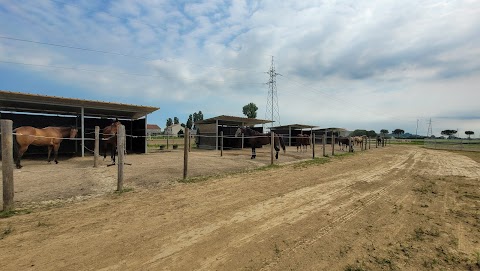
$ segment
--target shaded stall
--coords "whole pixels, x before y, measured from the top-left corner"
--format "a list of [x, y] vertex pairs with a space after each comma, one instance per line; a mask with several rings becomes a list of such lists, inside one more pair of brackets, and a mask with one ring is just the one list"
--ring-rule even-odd
[[[80, 130], [76, 140], [65, 140], [62, 144], [60, 152], [84, 156], [86, 151], [93, 150], [94, 146], [93, 141], [95, 126], [104, 127], [110, 125], [115, 118], [119, 119], [125, 127], [127, 136], [127, 151], [138, 153], [146, 153], [147, 149], [146, 135], [147, 127], [147, 115], [159, 109], [156, 107], [106, 102], [61, 97], [44, 95], [15, 92], [0, 90], [0, 119], [12, 119], [14, 128], [21, 126], [31, 126], [40, 128], [48, 126], [75, 126]], [[26, 153], [47, 153], [46, 148], [37, 148], [32, 146]]]
[[235, 133], [239, 126], [249, 126], [256, 131], [263, 132], [263, 127], [253, 127], [251, 126], [262, 124], [270, 123], [273, 121], [267, 120], [221, 115], [219, 116], [195, 122], [196, 135], [195, 139], [198, 148], [205, 149], [213, 149], [218, 150], [220, 145], [220, 139], [219, 137], [222, 131], [225, 137], [223, 143], [224, 148], [242, 148], [242, 143], [241, 138], [234, 138]]
[[306, 134], [310, 135], [312, 130], [319, 126], [315, 126], [300, 124], [288, 124], [290, 125], [286, 125], [271, 127], [270, 129], [280, 136], [284, 138], [284, 141], [288, 142], [288, 146], [292, 146], [292, 143], [296, 143], [295, 137], [296, 137], [300, 134]]

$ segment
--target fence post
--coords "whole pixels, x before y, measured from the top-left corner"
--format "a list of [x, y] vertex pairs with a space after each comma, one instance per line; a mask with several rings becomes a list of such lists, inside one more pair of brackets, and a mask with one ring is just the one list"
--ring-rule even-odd
[[325, 151], [326, 145], [327, 133], [325, 132], [323, 136], [322, 144], [323, 146], [323, 157], [326, 157], [326, 149]]
[[167, 141], [166, 148], [168, 151], [169, 147], [169, 135], [167, 132]]
[[223, 135], [223, 131], [221, 131], [220, 134], [220, 152], [222, 158], [223, 155], [223, 137], [224, 139]]
[[311, 134], [311, 138], [312, 146], [311, 144], [312, 148], [312, 157], [313, 155], [312, 159], [315, 159], [315, 134], [313, 133]]
[[99, 126], [95, 126], [95, 137], [94, 154], [94, 167], [98, 167], [99, 151], [99, 134], [100, 128]]
[[367, 137], [368, 143], [368, 149], [371, 149], [371, 142], [370, 137]]
[[334, 156], [334, 152], [335, 140], [335, 136], [332, 130], [332, 140], [331, 144], [332, 148], [332, 156]]
[[124, 160], [125, 146], [125, 142], [124, 137], [125, 139], [125, 126], [120, 124], [117, 137], [117, 142], [118, 162], [118, 174], [117, 191], [121, 192], [123, 190], [124, 172]]
[[12, 133], [13, 121], [4, 119], [0, 120], [1, 134], [2, 160], [2, 166], [3, 188], [3, 211], [12, 211], [14, 208], [14, 189], [13, 170], [14, 166], [13, 155], [13, 138]]
[[271, 131], [271, 164], [272, 166], [274, 162], [273, 158], [274, 142], [274, 133], [275, 132]]
[[[186, 148], [184, 148], [184, 159], [183, 176], [184, 181], [187, 177], [188, 169], [188, 149]], [[185, 135], [183, 136], [185, 136], [184, 141], [186, 145], [188, 140], [189, 134], [189, 128], [185, 128], [185, 132], [184, 130]]]

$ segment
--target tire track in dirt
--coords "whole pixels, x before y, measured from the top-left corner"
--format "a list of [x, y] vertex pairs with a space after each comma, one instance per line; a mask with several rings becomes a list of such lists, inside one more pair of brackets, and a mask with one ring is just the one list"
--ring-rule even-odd
[[[296, 190], [281, 197], [272, 198], [252, 206], [245, 210], [235, 213], [230, 220], [217, 222], [199, 229], [189, 230], [182, 233], [176, 239], [175, 246], [167, 248], [162, 252], [147, 262], [147, 265], [155, 265], [154, 263], [185, 248], [185, 245], [192, 245], [201, 241], [204, 236], [214, 234], [220, 235], [227, 228], [249, 228], [249, 232], [244, 233], [239, 237], [232, 237], [227, 247], [203, 260], [200, 270], [212, 269], [214, 265], [223, 264], [227, 259], [228, 251], [242, 246], [250, 242], [254, 237], [273, 229], [281, 224], [294, 224], [316, 212], [338, 212], [343, 207], [331, 205], [336, 199], [346, 197], [352, 193], [350, 186], [355, 185], [359, 180], [369, 183], [383, 180], [389, 172], [396, 172], [406, 167], [408, 161], [413, 159], [415, 152], [409, 152], [402, 156], [396, 157], [391, 161], [373, 168], [361, 168], [348, 173], [330, 176], [327, 182], [317, 185]], [[355, 207], [352, 211], [335, 218], [332, 222], [335, 226], [327, 227], [321, 231], [325, 232], [319, 236], [317, 240], [339, 225], [350, 219], [374, 202], [386, 194], [391, 186], [397, 185], [404, 180], [400, 179], [387, 186], [373, 191], [367, 195], [360, 195], [352, 197], [342, 206], [348, 206], [360, 200], [364, 201], [364, 205]], [[189, 244], [184, 243], [189, 239]]]

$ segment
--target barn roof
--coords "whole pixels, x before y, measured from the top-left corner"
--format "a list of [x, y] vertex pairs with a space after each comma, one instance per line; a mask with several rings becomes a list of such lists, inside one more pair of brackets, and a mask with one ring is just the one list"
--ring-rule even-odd
[[227, 125], [240, 126], [244, 125], [249, 126], [259, 124], [271, 123], [273, 121], [260, 119], [250, 118], [239, 117], [233, 116], [222, 115], [215, 117], [195, 122], [196, 126], [198, 124], [213, 124], [217, 122], [217, 120], [219, 125]]
[[290, 129], [288, 128], [295, 129], [311, 129], [316, 128], [319, 126], [315, 126], [300, 124], [290, 124], [288, 125], [276, 126], [269, 128], [272, 130], [277, 130]]
[[80, 115], [83, 106], [85, 116], [104, 117], [114, 117], [130, 119], [137, 119], [145, 116], [159, 109], [159, 107], [143, 106], [128, 104], [105, 102], [91, 100], [87, 100], [44, 95], [15, 92], [0, 90], [0, 111], [28, 112], [33, 113], [47, 113], [52, 114], [75, 115]]

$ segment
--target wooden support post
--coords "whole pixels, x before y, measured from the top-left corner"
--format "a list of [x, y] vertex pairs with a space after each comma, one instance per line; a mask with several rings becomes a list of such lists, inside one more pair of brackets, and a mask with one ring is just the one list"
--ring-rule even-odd
[[371, 149], [371, 138], [369, 137], [367, 137], [368, 143], [368, 149]]
[[[186, 148], [184, 148], [184, 160], [183, 175], [183, 179], [186, 179], [188, 174], [188, 149]], [[185, 128], [185, 143], [186, 145], [188, 140], [189, 134], [189, 128]]]
[[242, 137], [241, 141], [242, 139], [241, 145], [242, 151], [244, 147], [244, 133], [242, 133]]
[[322, 145], [323, 143], [323, 157], [326, 157], [326, 147], [327, 133], [325, 132], [323, 136]]
[[273, 165], [274, 161], [274, 153], [273, 155], [274, 149], [274, 133], [275, 132], [271, 131], [271, 165]]
[[0, 119], [1, 137], [2, 161], [3, 194], [3, 211], [10, 211], [14, 210], [14, 187], [13, 170], [14, 166], [13, 155], [13, 137], [12, 132], [13, 122], [12, 120]]
[[311, 143], [312, 149], [312, 159], [315, 159], [315, 135], [313, 132], [311, 135], [311, 139], [312, 145]]
[[331, 144], [332, 148], [332, 156], [334, 156], [334, 155], [335, 151], [334, 153], [335, 141], [335, 136], [332, 130], [332, 140]]
[[223, 135], [223, 131], [221, 131], [220, 134], [220, 153], [222, 157], [223, 155], [223, 137], [224, 139]]
[[119, 192], [123, 191], [124, 171], [124, 164], [125, 144], [125, 126], [121, 124], [118, 128], [117, 141], [118, 162], [118, 172], [117, 191], [120, 191]]
[[99, 134], [100, 128], [99, 126], [95, 126], [95, 137], [94, 154], [94, 167], [98, 167], [99, 153], [99, 148], [100, 144], [99, 143], [100, 139]]

